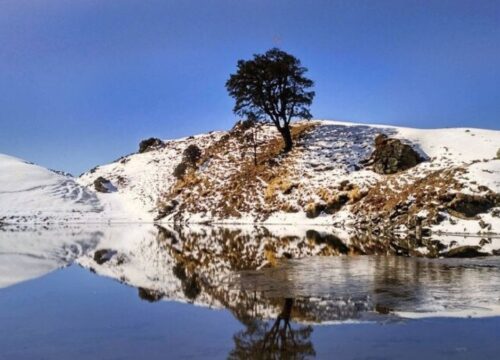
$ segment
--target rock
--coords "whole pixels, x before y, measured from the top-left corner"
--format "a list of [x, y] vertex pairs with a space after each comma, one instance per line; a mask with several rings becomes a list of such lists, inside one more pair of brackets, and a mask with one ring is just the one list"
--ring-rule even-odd
[[472, 218], [478, 215], [478, 214], [487, 212], [490, 209], [496, 206], [498, 202], [498, 196], [491, 193], [484, 195], [471, 195], [467, 194], [459, 193], [447, 204], [447, 208], [453, 212], [458, 216], [468, 218]]
[[164, 293], [155, 290], [143, 288], [138, 288], [138, 294], [140, 299], [150, 302], [156, 302], [160, 300], [164, 297]]
[[164, 145], [163, 141], [157, 138], [150, 138], [148, 139], [142, 140], [139, 145], [139, 153], [142, 153], [154, 150], [156, 150], [164, 146]]
[[324, 208], [325, 212], [329, 214], [332, 214], [340, 210], [349, 200], [350, 199], [348, 194], [343, 192], [341, 193], [329, 200]]
[[314, 230], [307, 230], [306, 234], [306, 238], [313, 241], [317, 244], [326, 244], [330, 247], [337, 250], [342, 254], [347, 254], [349, 251], [349, 249], [340, 238], [332, 234], [322, 234]]
[[430, 237], [432, 234], [432, 230], [429, 228], [424, 227], [424, 228], [421, 229], [421, 236], [424, 237]]
[[177, 207], [178, 203], [178, 201], [176, 200], [172, 200], [167, 203], [158, 211], [158, 215], [153, 219], [156, 221], [157, 221], [163, 218], [168, 215]]
[[117, 252], [113, 250], [107, 249], [101, 249], [94, 252], [94, 260], [97, 264], [101, 265], [109, 261]]
[[115, 191], [116, 191], [116, 189], [110, 181], [101, 176], [94, 181], [94, 187], [97, 192], [105, 193], [109, 193]]
[[370, 158], [364, 164], [368, 166], [372, 166], [373, 171], [380, 174], [392, 174], [406, 170], [418, 164], [424, 160], [411, 146], [403, 143], [398, 139], [389, 138], [384, 134], [379, 134], [375, 139], [375, 149]]
[[480, 225], [481, 229], [485, 229], [486, 228], [491, 227], [490, 224], [486, 223], [485, 221], [481, 219], [479, 222], [479, 227]]
[[326, 207], [322, 204], [319, 204], [311, 202], [306, 205], [305, 210], [306, 216], [309, 218], [315, 218], [320, 215], [320, 214], [325, 208]]
[[480, 247], [478, 246], [462, 246], [452, 249], [447, 252], [441, 255], [447, 258], [468, 258], [486, 256], [489, 254], [482, 252], [479, 251]]
[[479, 245], [479, 246], [483, 247], [483, 246], [491, 243], [491, 240], [489, 239], [484, 239], [484, 238], [480, 240]]

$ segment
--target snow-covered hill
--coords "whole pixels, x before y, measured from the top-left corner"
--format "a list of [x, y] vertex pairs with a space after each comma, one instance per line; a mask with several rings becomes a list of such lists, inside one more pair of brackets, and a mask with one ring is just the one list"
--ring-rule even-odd
[[[442, 232], [491, 234], [500, 232], [500, 184], [500, 131], [466, 128], [429, 130], [328, 121], [295, 122], [292, 129], [296, 147], [288, 154], [281, 154], [282, 140], [274, 127], [261, 124], [238, 124], [228, 132], [216, 132], [169, 141], [154, 140], [140, 152], [125, 156], [112, 163], [96, 167], [75, 179], [5, 155], [0, 155], [0, 223], [14, 222], [89, 221], [146, 221], [204, 223], [316, 224], [373, 231], [415, 231], [422, 227]], [[181, 176], [174, 176], [175, 169], [183, 161], [183, 152], [190, 146], [198, 147], [200, 154]], [[375, 154], [386, 154], [389, 150], [404, 158], [399, 152], [409, 151], [414, 153], [414, 163], [398, 168], [399, 159], [387, 158], [374, 159]], [[380, 171], [384, 166], [392, 167], [389, 172]]]
[[77, 184], [74, 178], [44, 168], [10, 156], [0, 154], [0, 223], [12, 220], [24, 220], [28, 222], [45, 220], [50, 221], [65, 219], [70, 220], [80, 220], [83, 213], [98, 213], [102, 211], [102, 207], [94, 193]]
[[[500, 146], [500, 131], [465, 128], [429, 130], [328, 121], [297, 122], [293, 127], [296, 146], [288, 156], [281, 154], [281, 138], [272, 126], [260, 125], [247, 127], [238, 125], [230, 131], [213, 133], [166, 142], [143, 153], [128, 155], [111, 164], [100, 166], [82, 175], [77, 182], [91, 189], [95, 180], [100, 177], [110, 180], [117, 189], [116, 194], [101, 194], [100, 199], [118, 195], [125, 206], [143, 219], [161, 218], [162, 222], [192, 222], [294, 224], [324, 224], [368, 228], [390, 227], [397, 232], [416, 227], [412, 222], [419, 221], [437, 231], [481, 233], [500, 232], [499, 210], [500, 164], [498, 153]], [[417, 151], [425, 161], [409, 169], [392, 174], [380, 174], [362, 164], [374, 151], [377, 134], [385, 134], [390, 139], [399, 139]], [[182, 153], [188, 146], [195, 144], [203, 153], [195, 167], [179, 180], [173, 176], [174, 169], [182, 160]], [[248, 141], [255, 135], [257, 139], [257, 165], [254, 164], [253, 143]]]

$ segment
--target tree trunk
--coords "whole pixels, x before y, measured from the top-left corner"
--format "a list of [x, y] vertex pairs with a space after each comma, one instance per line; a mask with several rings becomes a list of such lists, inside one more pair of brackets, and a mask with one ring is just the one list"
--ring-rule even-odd
[[286, 153], [292, 150], [293, 144], [290, 128], [288, 124], [285, 124], [285, 126], [279, 130], [283, 138], [285, 145], [283, 151]]

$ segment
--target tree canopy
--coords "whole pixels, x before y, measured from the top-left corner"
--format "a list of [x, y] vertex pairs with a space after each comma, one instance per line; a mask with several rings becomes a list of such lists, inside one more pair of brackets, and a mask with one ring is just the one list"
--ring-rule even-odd
[[226, 87], [231, 97], [235, 98], [235, 105], [233, 110], [237, 115], [256, 120], [273, 122], [276, 127], [283, 137], [285, 143], [284, 152], [291, 151], [293, 144], [289, 124], [294, 118], [311, 119], [312, 116], [309, 109], [316, 92], [310, 90], [314, 85], [313, 81], [303, 75], [308, 71], [297, 58], [277, 48], [272, 48], [264, 54], [255, 54], [252, 60], [239, 60], [237, 64], [237, 72], [231, 75], [226, 83]]

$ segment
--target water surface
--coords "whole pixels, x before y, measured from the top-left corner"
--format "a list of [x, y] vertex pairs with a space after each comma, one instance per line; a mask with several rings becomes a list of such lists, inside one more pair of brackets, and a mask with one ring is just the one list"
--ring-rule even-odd
[[123, 225], [74, 227], [17, 232], [0, 232], [0, 359], [103, 359], [254, 358], [435, 359], [495, 358], [499, 352], [500, 259], [496, 257], [469, 259], [420, 259], [379, 254], [368, 256], [332, 256], [346, 251], [338, 242], [309, 241], [301, 229], [278, 230], [257, 228], [194, 228], [170, 229], [151, 226]]

